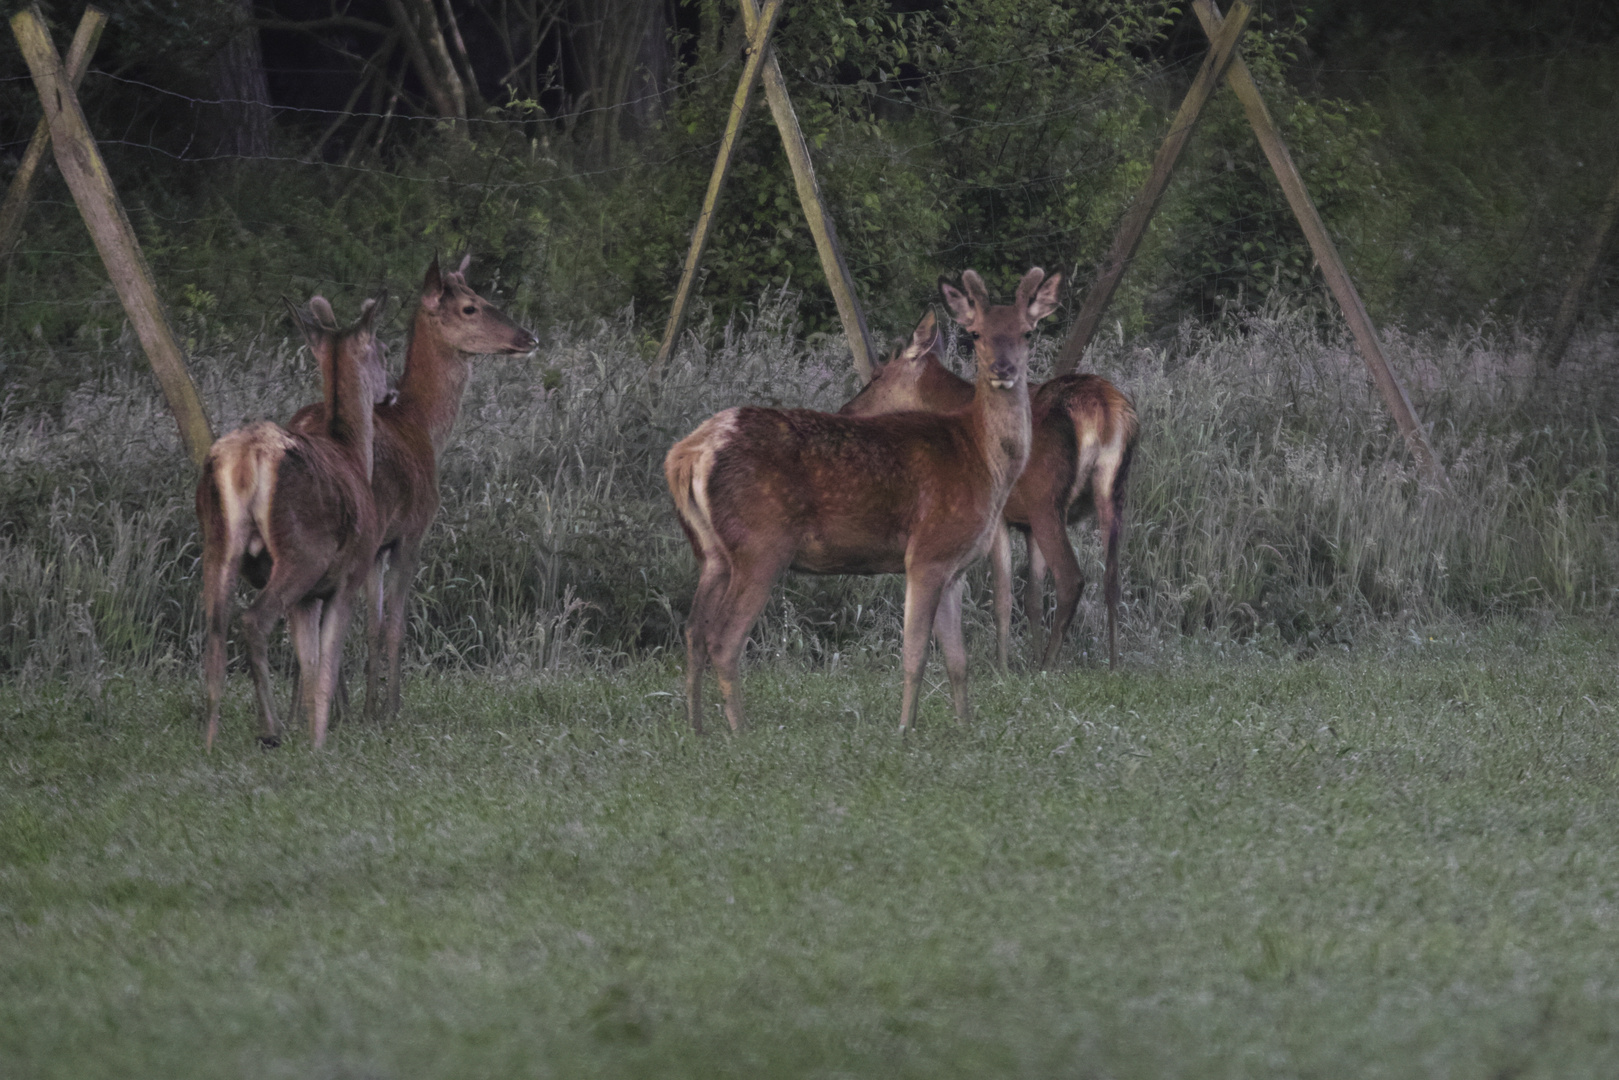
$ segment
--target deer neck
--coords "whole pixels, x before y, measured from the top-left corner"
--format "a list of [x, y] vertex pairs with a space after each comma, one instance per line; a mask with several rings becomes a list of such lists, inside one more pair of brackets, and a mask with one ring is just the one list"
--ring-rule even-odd
[[967, 407], [975, 394], [975, 384], [952, 372], [936, 359], [929, 357], [928, 364], [920, 376], [918, 396], [924, 407], [938, 411], [952, 411]]
[[425, 310], [419, 310], [413, 323], [408, 345], [404, 370], [398, 388], [397, 413], [427, 432], [436, 452], [441, 452], [456, 421], [469, 373], [467, 362], [459, 350], [447, 341], [434, 321]]
[[1002, 500], [1022, 473], [1028, 457], [1032, 438], [1028, 387], [1026, 377], [1020, 377], [1012, 390], [991, 386], [986, 364], [981, 363], [974, 389], [974, 396], [970, 414], [997, 490], [997, 498]]
[[374, 414], [372, 396], [365, 384], [357, 359], [359, 351], [348, 346], [348, 342], [339, 342], [333, 349], [333, 376], [326, 381], [326, 399], [329, 436], [346, 450], [353, 461], [362, 468], [368, 481], [372, 477], [374, 458]]

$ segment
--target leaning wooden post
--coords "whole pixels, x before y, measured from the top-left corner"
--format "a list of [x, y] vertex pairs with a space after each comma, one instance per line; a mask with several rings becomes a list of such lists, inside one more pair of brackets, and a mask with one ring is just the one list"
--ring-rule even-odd
[[1253, 11], [1243, 0], [1236, 0], [1224, 25], [1214, 40], [1155, 157], [1147, 182], [1126, 214], [1097, 279], [1087, 295], [1080, 312], [1054, 363], [1054, 375], [1071, 374], [1083, 355], [1127, 267], [1164, 192], [1178, 158], [1203, 107], [1235, 55], [1237, 42]]
[[1584, 299], [1595, 277], [1604, 250], [1619, 219], [1619, 175], [1616, 176], [1599, 213], [1596, 226], [1588, 235], [1575, 269], [1571, 276], [1538, 361], [1542, 370], [1550, 370], [1559, 364], [1569, 344]]
[[[22, 221], [30, 198], [32, 182], [50, 144], [49, 122], [42, 118], [38, 124], [0, 207], [0, 259], [4, 259], [11, 251], [20, 235]], [[84, 12], [70, 47], [66, 62], [71, 84], [76, 89], [82, 81], [107, 20], [106, 13], [90, 5]]]
[[46, 112], [55, 158], [174, 414], [187, 455], [200, 467], [212, 442], [211, 431], [199, 397], [168, 324], [134, 232], [124, 212], [69, 81], [37, 7], [33, 6], [14, 15], [10, 21]]
[[782, 0], [766, 0], [765, 10], [749, 29], [746, 63], [734, 96], [727, 124], [692, 240], [661, 345], [653, 362], [654, 370], [660, 369], [672, 354], [680, 334], [703, 254], [711, 232], [712, 220], [760, 69], [766, 55], [766, 43], [781, 10]]
[[[807, 144], [794, 110], [777, 60], [772, 49], [767, 56], [763, 71], [766, 96], [793, 172], [798, 195], [816, 245], [825, 278], [832, 292], [862, 384], [873, 377], [875, 354], [869, 331], [855, 293], [853, 280], [838, 244], [834, 225], [821, 196]], [[759, 18], [755, 0], [739, 0], [745, 23], [750, 35]]]
[[[1375, 328], [1270, 116], [1258, 88], [1244, 62], [1237, 56], [1226, 70], [1226, 80], [1237, 95], [1292, 209], [1304, 232], [1331, 292], [1345, 317], [1372, 378], [1420, 468], [1430, 478], [1441, 482], [1444, 478], [1404, 388], [1386, 361]], [[1193, 0], [1193, 6], [1207, 36], [1214, 40], [1219, 35], [1223, 21], [1212, 0]]]

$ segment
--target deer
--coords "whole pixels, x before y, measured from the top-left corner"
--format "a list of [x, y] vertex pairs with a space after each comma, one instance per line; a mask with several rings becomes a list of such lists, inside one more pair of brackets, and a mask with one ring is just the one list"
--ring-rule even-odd
[[[473, 355], [523, 355], [537, 348], [537, 339], [467, 285], [465, 274], [472, 258], [467, 254], [454, 272], [442, 273], [436, 256], [427, 270], [410, 329], [403, 371], [393, 396], [375, 405], [375, 465], [371, 491], [381, 526], [381, 541], [366, 587], [367, 622], [366, 712], [372, 719], [393, 720], [401, 705], [401, 661], [410, 586], [419, 564], [423, 540], [439, 508], [438, 461], [458, 417]], [[291, 432], [314, 432], [329, 422], [329, 404], [321, 403], [300, 409], [287, 424]]]
[[322, 748], [343, 644], [355, 600], [375, 559], [381, 529], [372, 498], [374, 403], [386, 394], [386, 379], [374, 326], [381, 302], [367, 301], [356, 324], [339, 332], [330, 304], [317, 294], [305, 309], [288, 305], [325, 373], [324, 406], [328, 420], [317, 431], [294, 432], [266, 420], [234, 431], [215, 441], [206, 457], [194, 498], [203, 540], [205, 747], [210, 751], [217, 736], [226, 669], [226, 649], [235, 582], [240, 574], [261, 590], [243, 617], [261, 730], [258, 739], [266, 747], [280, 746], [281, 729], [274, 710], [268, 659], [268, 634], [285, 615], [299, 668], [299, 710], [308, 720], [313, 746]]
[[[1093, 508], [1105, 548], [1103, 584], [1108, 628], [1109, 667], [1118, 669], [1117, 618], [1120, 597], [1119, 560], [1126, 484], [1138, 434], [1137, 416], [1131, 401], [1108, 380], [1089, 374], [1059, 376], [1031, 389], [1032, 442], [1028, 461], [1002, 510], [1005, 526], [1025, 533], [1029, 542], [1029, 584], [1024, 597], [1032, 649], [1042, 668], [1054, 666], [1086, 583], [1067, 532], [1067, 524]], [[967, 407], [974, 398], [975, 385], [944, 367], [939, 349], [896, 351], [860, 392], [840, 409], [841, 415], [866, 416], [912, 410], [951, 413]], [[993, 544], [991, 555], [993, 602], [997, 625], [997, 659], [1002, 671], [1008, 667], [1012, 603], [1011, 554], [1007, 529], [1002, 528]], [[1056, 604], [1050, 635], [1041, 650], [1040, 632], [1044, 613], [1043, 581], [1048, 567], [1055, 582]]]
[[[1033, 327], [1055, 309], [1061, 277], [1034, 267], [1022, 278], [1012, 305], [991, 306], [983, 280], [971, 269], [963, 274], [964, 293], [941, 278], [940, 292], [952, 318], [973, 338], [978, 372], [970, 404], [956, 413], [905, 412], [871, 416], [846, 416], [801, 409], [742, 407], [720, 411], [671, 448], [664, 469], [680, 523], [696, 557], [700, 574], [687, 624], [687, 713], [694, 731], [702, 733], [702, 680], [708, 664], [714, 665], [730, 729], [739, 733], [745, 724], [738, 665], [749, 632], [778, 577], [788, 569], [817, 574], [905, 573], [901, 732], [912, 729], [931, 627], [943, 653], [957, 723], [971, 722], [960, 611], [965, 570], [988, 550], [999, 528], [1003, 506], [1028, 457], [1031, 434], [1026, 368]], [[911, 351], [937, 349], [940, 330], [931, 309], [913, 331]]]

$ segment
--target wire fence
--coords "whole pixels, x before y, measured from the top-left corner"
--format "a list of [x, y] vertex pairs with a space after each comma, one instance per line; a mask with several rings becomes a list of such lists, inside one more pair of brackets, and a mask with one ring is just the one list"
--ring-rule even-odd
[[[576, 193], [704, 175], [719, 145], [716, 123], [710, 136], [644, 140], [615, 161], [594, 163], [559, 144], [567, 135], [557, 122], [515, 109], [493, 109], [465, 121], [474, 142], [531, 147], [533, 168], [491, 164], [481, 175], [409, 167], [413, 148], [445, 126], [442, 119], [399, 110], [337, 109], [270, 103], [277, 148], [254, 158], [207, 149], [202, 113], [255, 104], [240, 98], [203, 96], [92, 66], [82, 92], [95, 117], [121, 118], [95, 135], [115, 164], [114, 182], [138, 192], [130, 209], [138, 228], [168, 240], [158, 271], [184, 280], [209, 272], [211, 264], [186, 259], [185, 233], [218, 225], [219, 207], [205, 192], [219, 167], [279, 168], [291, 185], [329, 191], [360, 181], [451, 195], [473, 217], [502, 213], [503, 198], [548, 205], [568, 202]], [[858, 283], [891, 281], [921, 263], [949, 269], [994, 262], [1005, 251], [1044, 252], [1078, 284], [1088, 280], [1112, 227], [1128, 198], [1118, 179], [1142, 163], [1166, 131], [1169, 109], [1199, 58], [1194, 57], [1007, 115], [967, 115], [914, 91], [897, 107], [934, 125], [897, 146], [903, 159], [925, 163], [930, 199], [958, 210], [958, 219], [896, 247], [848, 232], [845, 256]], [[1443, 229], [1402, 251], [1389, 242], [1404, 192], [1360, 193], [1343, 216], [1352, 230], [1338, 239], [1353, 267], [1377, 277], [1367, 301], [1384, 321], [1410, 323], [1416, 305], [1400, 303], [1402, 285], [1415, 282], [1435, 296], [1447, 285], [1457, 299], [1446, 305], [1446, 317], [1511, 318], [1536, 324], [1550, 318], [1605, 194], [1600, 175], [1615, 172], [1619, 144], [1606, 128], [1585, 133], [1583, 159], [1568, 171], [1542, 170], [1536, 191], [1517, 186], [1507, 196], [1521, 205], [1495, 217], [1444, 225], [1466, 256], [1445, 264]], [[1222, 144], [1178, 171], [1145, 259], [1157, 259], [1145, 288], [1164, 326], [1213, 306], [1257, 302], [1231, 291], [1265, 284], [1239, 262], [1249, 246], [1291, 244], [1292, 251], [1263, 251], [1275, 273], [1305, 261], [1302, 242], [1257, 152], [1234, 154]], [[39, 269], [48, 260], [64, 261], [87, 283], [100, 272], [94, 250], [71, 224], [73, 209], [57, 181], [38, 184], [27, 232], [6, 263], [0, 322], [10, 322], [19, 310], [82, 307], [94, 298], [64, 292], [57, 276]], [[974, 139], [1053, 141], [1070, 138], [1095, 118], [1144, 105], [1165, 119], [1140, 124], [1124, 139], [1092, 138], [1075, 152], [1047, 159], [1043, 170], [1008, 176], [976, 159], [957, 167], [950, 149]], [[740, 68], [735, 60], [686, 74], [677, 85], [607, 106], [576, 108], [569, 121], [725, 88]], [[1010, 58], [929, 72], [936, 81], [1042, 64], [1093, 45], [1080, 39]], [[331, 128], [394, 123], [393, 153], [334, 153]], [[286, 212], [249, 200], [228, 208], [244, 240], [286, 229]], [[1499, 68], [1536, 61], [1552, 73], [1582, 71], [1596, 53], [1572, 48], [1491, 62]], [[1610, 260], [1604, 259], [1585, 300], [1587, 310], [1612, 311], [1619, 288]], [[0, 129], [0, 161], [14, 159], [32, 122], [20, 115]], [[850, 85], [810, 79], [793, 83], [795, 95], [828, 97], [856, 92]], [[196, 197], [152, 197], [142, 178], [156, 174], [193, 189]], [[376, 282], [319, 266], [308, 275], [349, 290], [373, 287]], [[1080, 212], [1052, 205], [1089, 187], [1108, 190], [1107, 198], [1089, 197]], [[27, 101], [28, 78], [0, 76], [0, 94]], [[1005, 223], [962, 220], [961, 207], [1008, 213]], [[669, 258], [661, 269], [644, 273], [671, 290], [679, 259]], [[722, 220], [749, 197], [734, 186], [720, 206]], [[768, 120], [753, 118], [752, 138], [769, 141]], [[637, 294], [643, 311], [660, 299], [643, 284]], [[312, 71], [270, 70], [271, 78], [311, 77]], [[688, 223], [696, 218], [696, 202], [676, 211]], [[1360, 226], [1381, 216], [1383, 233]], [[1360, 148], [1362, 158], [1376, 158], [1376, 146]], [[475, 231], [462, 214], [462, 238]]]

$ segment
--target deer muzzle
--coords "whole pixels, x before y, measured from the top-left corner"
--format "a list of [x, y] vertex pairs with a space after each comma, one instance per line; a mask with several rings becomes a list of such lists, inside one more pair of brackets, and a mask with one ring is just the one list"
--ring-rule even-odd
[[989, 380], [992, 387], [1003, 390], [1012, 390], [1016, 385], [1020, 367], [1013, 361], [998, 360], [991, 364], [989, 375]]

